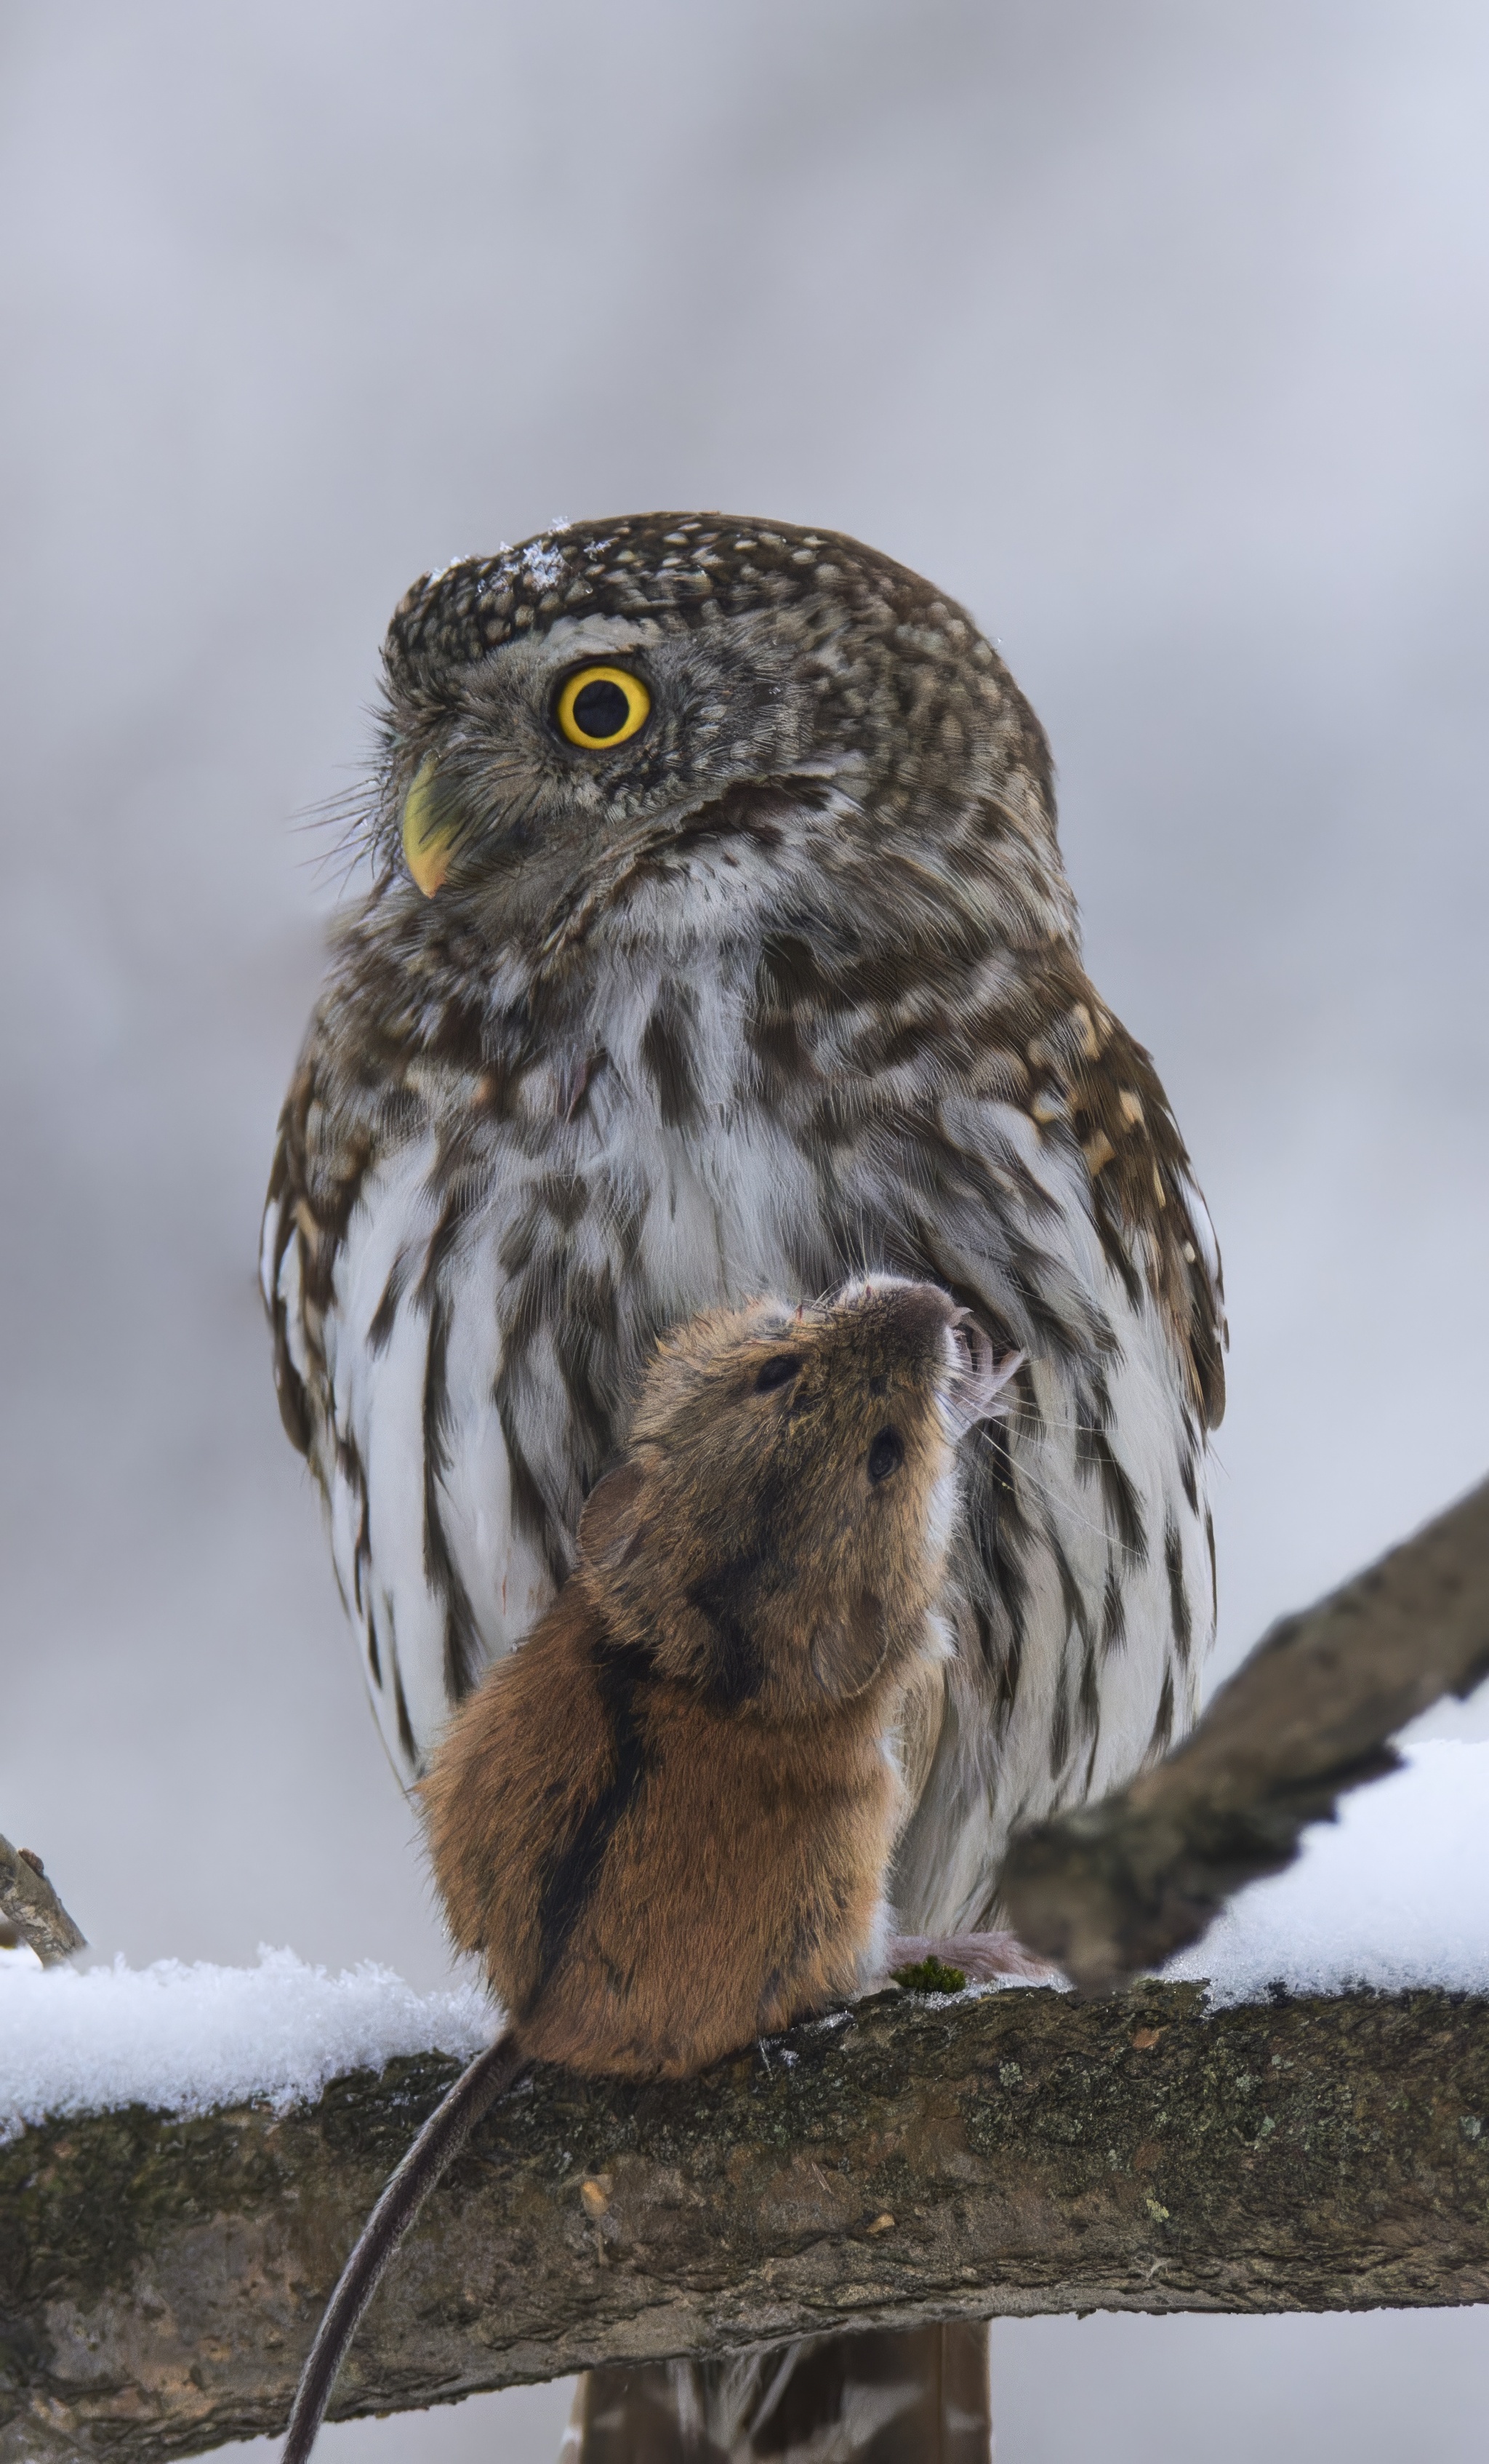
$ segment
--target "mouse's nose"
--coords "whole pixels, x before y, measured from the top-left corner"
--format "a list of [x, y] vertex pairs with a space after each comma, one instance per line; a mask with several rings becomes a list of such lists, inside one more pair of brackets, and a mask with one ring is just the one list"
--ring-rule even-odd
[[897, 1374], [932, 1386], [950, 1433], [956, 1439], [993, 1410], [996, 1395], [1022, 1363], [1021, 1353], [997, 1357], [989, 1334], [973, 1314], [941, 1287], [926, 1282], [886, 1275], [845, 1287], [837, 1305], [869, 1314], [876, 1325], [875, 1349], [886, 1366], [892, 1363]]

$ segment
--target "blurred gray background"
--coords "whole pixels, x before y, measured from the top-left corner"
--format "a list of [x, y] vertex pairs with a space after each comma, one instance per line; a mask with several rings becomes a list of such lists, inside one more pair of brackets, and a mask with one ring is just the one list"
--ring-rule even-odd
[[[1160, 1062], [1220, 1227], [1233, 1307], [1232, 1405], [1219, 1440], [1224, 1660], [1482, 1473], [1489, 1382], [1485, 718], [1489, 23], [1479, 0], [15, 0], [0, 8], [7, 520], [4, 936], [4, 1673], [0, 1828], [40, 1849], [101, 1956], [251, 1959], [262, 1939], [336, 1965], [373, 1955], [427, 1985], [446, 1971], [408, 1815], [381, 1757], [306, 1480], [278, 1431], [252, 1269], [274, 1117], [314, 990], [337, 874], [305, 813], [356, 779], [383, 624], [416, 573], [566, 515], [703, 505], [848, 529], [935, 578], [992, 629], [1052, 733], [1093, 973]], [[1321, 2320], [1029, 2321], [994, 2331], [1001, 2464], [1168, 2458], [1478, 2456], [1489, 2313]], [[555, 2388], [329, 2433], [327, 2464], [552, 2455], [565, 2395]], [[1434, 1726], [1489, 1732], [1482, 1703]]]

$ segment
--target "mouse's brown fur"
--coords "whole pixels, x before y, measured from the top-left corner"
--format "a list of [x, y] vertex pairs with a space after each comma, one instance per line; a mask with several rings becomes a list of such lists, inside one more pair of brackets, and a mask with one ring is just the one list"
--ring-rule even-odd
[[996, 1378], [986, 1341], [938, 1288], [886, 1280], [856, 1287], [825, 1309], [792, 1310], [774, 1304], [699, 1318], [667, 1339], [645, 1385], [625, 1463], [598, 1485], [583, 1511], [578, 1571], [529, 1641], [494, 1667], [452, 1721], [423, 1789], [435, 1875], [456, 1945], [480, 1955], [524, 2052], [586, 2072], [683, 2075], [864, 1987], [882, 1949], [884, 1876], [903, 1803], [890, 1738], [908, 1684], [946, 1648], [932, 1615], [952, 1517], [955, 1439], [992, 1405]]
[[[913, 1693], [947, 1649], [933, 1614], [953, 1511], [956, 1440], [990, 1409], [1019, 1355], [995, 1366], [987, 1338], [939, 1288], [884, 1278], [809, 1310], [770, 1303], [698, 1318], [665, 1340], [643, 1388], [626, 1460], [597, 1485], [581, 1515], [578, 1569], [528, 1641], [494, 1666], [450, 1722], [423, 1790], [433, 1867], [455, 1943], [479, 1956], [512, 2023], [429, 2116], [384, 2191], [334, 2292], [296, 2394], [284, 2464], [304, 2464], [357, 2322], [427, 2194], [482, 2115], [534, 2057], [590, 2073], [681, 2076], [864, 1988], [887, 1965], [884, 1880], [904, 1801], [895, 1733]], [[1030, 1973], [1016, 1945], [967, 1937], [970, 1971]], [[905, 1945], [912, 1958], [948, 1945]]]

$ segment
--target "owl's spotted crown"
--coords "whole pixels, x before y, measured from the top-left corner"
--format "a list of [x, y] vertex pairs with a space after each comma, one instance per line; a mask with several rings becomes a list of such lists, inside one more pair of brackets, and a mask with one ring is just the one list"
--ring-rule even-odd
[[859, 618], [894, 623], [915, 613], [924, 621], [960, 617], [919, 576], [841, 534], [707, 514], [658, 513], [557, 526], [495, 556], [464, 558], [417, 581], [398, 605], [385, 649], [390, 667], [405, 671], [470, 664], [518, 634], [545, 632], [560, 616], [592, 613], [631, 617], [674, 608], [688, 620], [711, 602], [724, 613], [740, 607], [785, 606], [825, 589], [851, 605]]

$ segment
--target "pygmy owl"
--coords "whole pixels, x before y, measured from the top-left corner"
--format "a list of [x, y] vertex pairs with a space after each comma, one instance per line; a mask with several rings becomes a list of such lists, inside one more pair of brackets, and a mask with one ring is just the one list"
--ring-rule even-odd
[[[710, 516], [655, 516], [570, 526], [420, 580], [388, 632], [382, 751], [364, 831], [373, 887], [345, 923], [279, 1126], [261, 1262], [285, 1422], [325, 1491], [337, 1569], [389, 1755], [406, 1783], [486, 1660], [521, 1640], [568, 1570], [580, 1503], [617, 1449], [641, 1365], [660, 1331], [705, 1307], [770, 1294], [812, 1299], [876, 1269], [936, 1280], [1026, 1359], [1006, 1417], [970, 1435], [944, 1614], [956, 1646], [911, 1702], [897, 1744], [913, 1806], [890, 1882], [899, 1925], [933, 1934], [995, 1923], [997, 1865], [1011, 1826], [1123, 1783], [1190, 1721], [1215, 1611], [1204, 1435], [1222, 1411], [1221, 1280], [1207, 1216], [1155, 1070], [1084, 975], [1040, 726], [973, 620], [914, 575], [843, 537]], [[624, 2459], [662, 2435], [711, 2455], [986, 2456], [986, 2336], [960, 2325], [823, 2339], [731, 2361], [591, 2373], [579, 2401], [583, 2464]]]
[[989, 1924], [1009, 1828], [1124, 1782], [1190, 1721], [1215, 1608], [1204, 1436], [1222, 1410], [1221, 1282], [1208, 1219], [1155, 1069], [1087, 980], [1057, 839], [1048, 747], [1031, 709], [972, 618], [913, 574], [842, 536], [711, 516], [654, 516], [578, 524], [421, 579], [399, 605], [387, 636], [382, 753], [365, 821], [373, 887], [347, 920], [283, 1111], [265, 1221], [262, 1264], [285, 1423], [325, 1491], [337, 1569], [389, 1755], [407, 1783], [483, 1663], [521, 1640], [568, 1570], [580, 1503], [617, 1449], [640, 1366], [659, 1331], [701, 1308], [771, 1294], [812, 1299], [866, 1270], [934, 1279], [1028, 1360], [1007, 1417], [966, 1441], [962, 1513], [945, 1608], [956, 1651], [913, 1703], [900, 1745], [914, 1803], [891, 1882], [900, 1924], [931, 1932]]

